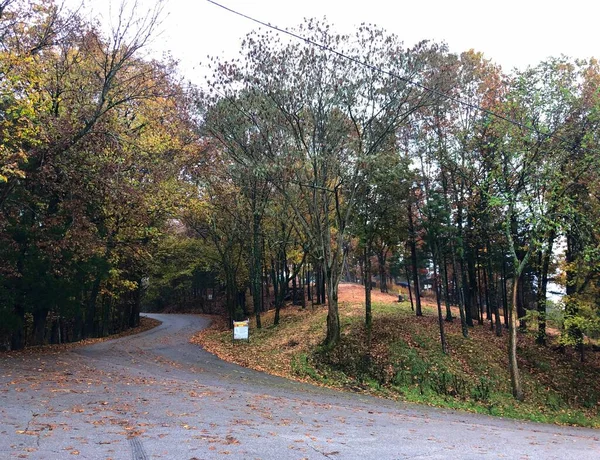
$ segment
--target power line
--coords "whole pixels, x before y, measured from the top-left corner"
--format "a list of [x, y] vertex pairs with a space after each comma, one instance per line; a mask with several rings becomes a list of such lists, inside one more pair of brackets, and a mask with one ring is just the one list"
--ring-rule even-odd
[[310, 39], [301, 35], [260, 20], [230, 8], [213, 0], [206, 0], [206, 1], [231, 13], [286, 35], [288, 35], [318, 48], [365, 67], [400, 80], [410, 85], [444, 98], [461, 105], [481, 112], [499, 119], [503, 120], [521, 128], [540, 134], [536, 129], [509, 118], [476, 104], [471, 103], [436, 89], [389, 71], [347, 55], [328, 46]]

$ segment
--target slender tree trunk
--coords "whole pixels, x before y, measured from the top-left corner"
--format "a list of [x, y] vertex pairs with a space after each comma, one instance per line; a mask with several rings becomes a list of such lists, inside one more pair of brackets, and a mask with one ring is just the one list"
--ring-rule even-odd
[[[263, 262], [262, 258], [262, 243], [260, 237], [261, 230], [260, 225], [261, 217], [255, 209], [253, 216], [253, 229], [252, 252], [252, 268], [251, 272], [252, 280], [253, 306], [256, 322], [257, 329], [262, 329], [261, 312], [263, 308], [263, 301], [262, 294], [263, 290], [262, 281], [262, 266]], [[252, 206], [256, 207], [255, 202]]]
[[494, 318], [495, 333], [498, 337], [502, 336], [502, 327], [499, 310], [497, 287], [497, 283], [494, 279], [494, 274], [492, 269], [490, 249], [488, 245], [488, 256], [487, 260], [488, 282], [491, 287], [490, 289], [491, 307], [493, 312]]
[[366, 276], [365, 275], [364, 258], [362, 255], [359, 259], [359, 265], [360, 279], [362, 280], [362, 284], [364, 285]]
[[555, 236], [555, 232], [553, 230], [548, 238], [546, 248], [542, 251], [540, 281], [538, 288], [536, 303], [537, 303], [538, 319], [538, 331], [536, 339], [536, 342], [541, 345], [546, 345], [546, 340], [547, 336], [546, 331], [547, 301], [547, 290], [549, 266], [552, 253]]
[[413, 282], [415, 297], [416, 316], [423, 316], [420, 297], [420, 285], [418, 273], [418, 265], [416, 245], [416, 236], [413, 222], [412, 207], [409, 203], [408, 210], [408, 220], [410, 247], [412, 268]]
[[473, 249], [469, 248], [469, 252], [467, 258], [468, 291], [469, 305], [467, 319], [470, 320], [469, 326], [473, 326], [473, 320], [476, 318], [481, 325], [481, 320], [479, 316], [479, 311], [477, 299], [477, 283], [475, 271], [475, 262], [473, 253]]
[[236, 319], [236, 303], [237, 289], [236, 276], [233, 268], [229, 266], [224, 267], [226, 274], [226, 303], [229, 319], [229, 326], [231, 330], [233, 327], [233, 323]]
[[11, 335], [11, 350], [19, 350], [25, 348], [26, 344], [25, 315], [26, 311], [22, 276], [24, 272], [24, 261], [27, 251], [27, 243], [20, 244], [20, 254], [17, 263], [17, 269], [20, 276], [15, 280], [15, 301], [13, 309], [14, 314], [16, 317], [16, 322], [15, 327]]
[[370, 245], [367, 244], [364, 249], [363, 258], [364, 256], [365, 276], [364, 280], [365, 292], [365, 324], [369, 335], [372, 327], [371, 291], [372, 290], [371, 275]]
[[520, 273], [515, 273], [513, 280], [512, 302], [509, 311], [509, 339], [508, 343], [509, 361], [509, 369], [513, 396], [519, 401], [523, 401], [524, 397], [517, 359], [517, 309], [518, 293], [519, 277]]
[[501, 282], [502, 290], [503, 313], [504, 315], [504, 323], [505, 329], [509, 327], [508, 301], [507, 277], [506, 262], [507, 261], [503, 260], [502, 267], [502, 284]]
[[327, 281], [326, 286], [327, 286], [328, 302], [327, 330], [326, 343], [329, 346], [334, 346], [340, 341], [340, 326], [338, 306], [338, 298], [339, 276], [335, 267], [326, 271], [325, 277]]
[[443, 354], [447, 354], [447, 343], [445, 334], [444, 321], [442, 310], [441, 301], [441, 289], [437, 263], [435, 253], [433, 259], [434, 278], [435, 286], [436, 299], [438, 314], [438, 319], [440, 334], [440, 338], [442, 350]]
[[249, 318], [249, 312], [247, 308], [246, 299], [246, 289], [242, 289], [244, 290], [239, 290], [237, 293], [237, 308], [241, 310], [245, 318]]
[[322, 288], [322, 284], [321, 280], [323, 276], [323, 271], [322, 266], [320, 263], [315, 266], [314, 274], [315, 276], [315, 295], [316, 299], [314, 303], [317, 305], [321, 305]]
[[[264, 311], [268, 311], [270, 308], [271, 300], [270, 287], [268, 269], [267, 262], [268, 261], [264, 260], [264, 279], [264, 291], [265, 293], [262, 305]], [[265, 254], [264, 247], [263, 248], [263, 254]]]
[[521, 274], [518, 284], [519, 284], [518, 301], [517, 306], [517, 310], [519, 321], [519, 330], [523, 332], [527, 331], [526, 315], [525, 300], [525, 284], [523, 274]]
[[43, 345], [45, 337], [46, 321], [49, 311], [47, 308], [40, 308], [35, 310], [33, 314], [33, 345]]
[[101, 281], [101, 276], [98, 274], [95, 279], [92, 288], [89, 300], [88, 298], [87, 308], [85, 314], [85, 328], [83, 336], [87, 338], [88, 337], [93, 337], [95, 330], [95, 323], [96, 309], [97, 301], [100, 289]]
[[272, 272], [273, 284], [275, 307], [274, 326], [279, 325], [280, 319], [281, 301], [283, 297], [281, 293], [283, 288], [279, 274], [279, 264], [272, 260], [271, 262], [272, 268]]
[[471, 290], [467, 275], [468, 275], [467, 263], [465, 255], [469, 252], [466, 242], [466, 235], [464, 235], [463, 220], [464, 222], [463, 210], [463, 206], [462, 202], [456, 194], [457, 210], [457, 220], [458, 236], [462, 251], [461, 250], [459, 259], [461, 278], [461, 289], [459, 291], [464, 309], [465, 319], [467, 326], [474, 327], [472, 313], [472, 299], [470, 295]]
[[[578, 306], [573, 297], [578, 292], [577, 283], [577, 273], [574, 264], [580, 251], [580, 244], [577, 237], [572, 231], [567, 231], [567, 242], [566, 259], [567, 265], [566, 276], [567, 280], [566, 287], [566, 294], [565, 313], [569, 316], [576, 316], [579, 312]], [[567, 332], [574, 340], [576, 349], [579, 353], [581, 362], [585, 360], [584, 347], [584, 333], [578, 326], [572, 326]]]
[[312, 303], [313, 297], [312, 299], [311, 279], [311, 274], [310, 265], [307, 266], [306, 275], [306, 281], [307, 297]]
[[464, 260], [460, 260], [460, 269], [462, 276], [462, 295], [464, 300], [465, 316], [467, 326], [474, 327], [472, 311], [472, 303], [471, 290], [467, 274], [467, 270], [465, 268], [466, 264]]
[[[104, 295], [100, 298], [102, 299], [101, 304], [101, 317], [102, 319], [99, 325], [97, 330], [94, 335], [105, 337], [110, 335], [109, 329], [111, 325], [111, 306], [110, 298]], [[129, 301], [129, 292], [125, 296], [125, 304], [128, 305]]]
[[491, 302], [490, 285], [490, 281], [488, 278], [487, 267], [481, 267], [481, 277], [483, 285], [483, 289], [485, 300], [485, 307], [486, 319], [491, 322], [491, 328], [493, 331], [493, 320]]
[[[296, 276], [292, 276], [292, 305], [298, 305], [297, 294], [297, 281]], [[292, 267], [292, 272], [296, 274], [297, 267], [295, 264]]]
[[446, 255], [445, 253], [443, 256], [443, 265], [442, 269], [444, 292], [444, 296], [446, 311], [446, 316], [445, 320], [448, 322], [452, 322], [454, 318], [452, 314], [451, 307], [449, 291], [449, 286]]
[[408, 266], [405, 262], [405, 271], [407, 282], [408, 288], [408, 292], [411, 306], [411, 310], [414, 311], [414, 304], [412, 292], [410, 282], [410, 275]]
[[379, 270], [380, 282], [380, 290], [383, 294], [388, 292], [387, 276], [386, 266], [387, 260], [387, 253], [388, 251], [386, 246], [383, 246], [379, 251], [377, 255], [378, 257]]
[[468, 327], [467, 318], [464, 299], [464, 287], [459, 284], [459, 275], [456, 270], [458, 266], [457, 263], [454, 248], [452, 244], [451, 248], [454, 277], [455, 283], [458, 289], [459, 311], [461, 322], [461, 328], [463, 337], [468, 338]]
[[[321, 276], [321, 304], [325, 304], [327, 301], [326, 296], [328, 292], [327, 283], [328, 278], [327, 273], [325, 273], [326, 270], [323, 268], [324, 271]], [[338, 285], [339, 284], [339, 280], [337, 280]], [[337, 291], [337, 284], [336, 286], [336, 293]]]
[[299, 276], [300, 286], [299, 286], [301, 293], [301, 303], [302, 309], [306, 309], [306, 294], [305, 296], [307, 286], [304, 284], [306, 277], [305, 273], [306, 269], [305, 265], [303, 265], [301, 273]]
[[[484, 291], [480, 266], [479, 261], [476, 268], [477, 282], [477, 293], [479, 309], [479, 324], [482, 325], [484, 324], [484, 319], [485, 309], [487, 305], [486, 301], [484, 306], [484, 301], [485, 289]], [[489, 310], [488, 312], [487, 318], [489, 321]]]

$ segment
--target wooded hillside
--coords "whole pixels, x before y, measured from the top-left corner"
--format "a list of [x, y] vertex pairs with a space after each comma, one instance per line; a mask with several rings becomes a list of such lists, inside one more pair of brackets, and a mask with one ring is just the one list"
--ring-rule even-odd
[[[465, 339], [474, 324], [488, 322], [496, 335], [509, 334], [508, 360], [514, 397], [523, 398], [517, 358], [517, 331], [535, 325], [539, 345], [547, 343], [547, 322], [560, 329], [560, 346], [576, 346], [583, 361], [587, 343], [599, 334], [599, 114], [600, 64], [594, 59], [551, 58], [522, 71], [507, 73], [478, 51], [453, 52], [441, 43], [423, 42], [407, 48], [398, 37], [374, 26], [359, 26], [352, 35], [340, 35], [327, 23], [309, 19], [293, 31], [305, 40], [283, 38], [274, 31], [257, 31], [245, 37], [239, 60], [212, 59], [210, 80], [195, 89], [181, 85], [172, 63], [149, 60], [142, 53], [155, 30], [159, 9], [142, 16], [122, 9], [119, 23], [111, 34], [48, 1], [5, 0], [0, 3], [0, 127], [3, 137], [0, 152], [0, 335], [8, 348], [105, 335], [137, 324], [142, 303], [153, 309], [185, 304], [209, 312], [223, 304], [229, 321], [254, 314], [259, 328], [263, 311], [275, 308], [275, 326], [285, 302], [328, 304], [325, 345], [335, 347], [341, 336], [337, 287], [342, 279], [365, 284], [365, 325], [370, 332], [372, 323], [370, 293], [373, 283], [385, 292], [397, 282], [407, 283], [416, 316], [422, 315], [421, 290], [426, 290], [437, 302], [440, 348], [446, 353], [445, 322], [459, 321]], [[560, 302], [548, 301], [548, 283], [552, 281], [566, 290]]]

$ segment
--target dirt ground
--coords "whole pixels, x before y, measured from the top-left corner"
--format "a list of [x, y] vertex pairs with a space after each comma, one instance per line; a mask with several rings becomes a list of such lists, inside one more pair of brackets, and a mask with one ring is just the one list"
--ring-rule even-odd
[[[365, 295], [365, 290], [363, 285], [354, 283], [340, 283], [339, 290], [339, 302], [348, 302], [352, 304], [359, 303], [364, 303]], [[395, 302], [398, 300], [398, 294], [400, 294], [404, 297], [404, 301], [410, 302], [407, 288], [391, 285], [388, 293], [382, 293], [379, 288], [373, 288], [371, 294], [372, 302], [380, 302], [384, 303]], [[423, 296], [421, 299], [422, 304], [430, 306], [435, 306], [434, 300]]]

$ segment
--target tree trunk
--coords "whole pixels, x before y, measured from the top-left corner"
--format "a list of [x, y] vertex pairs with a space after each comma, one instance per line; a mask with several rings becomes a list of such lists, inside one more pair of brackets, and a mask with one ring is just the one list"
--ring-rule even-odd
[[483, 284], [481, 270], [480, 266], [479, 257], [476, 269], [477, 281], [477, 293], [479, 309], [479, 324], [482, 325], [484, 324], [484, 318], [485, 310], [487, 310], [487, 319], [490, 320], [489, 309], [487, 308], [488, 304], [486, 300], [484, 303], [485, 291]]
[[468, 337], [468, 327], [465, 308], [464, 297], [464, 290], [463, 286], [459, 284], [459, 278], [461, 278], [457, 272], [457, 267], [458, 267], [455, 254], [454, 246], [452, 243], [451, 247], [453, 270], [454, 282], [458, 289], [458, 297], [459, 311], [461, 322], [461, 329], [463, 337], [466, 338]]
[[[294, 275], [292, 278], [292, 305], [299, 305], [297, 297], [298, 297], [297, 281], [297, 277]], [[297, 266], [298, 265], [294, 264], [292, 270], [294, 274], [297, 272]]]
[[33, 316], [33, 345], [44, 345], [46, 321], [49, 311], [47, 308], [41, 308], [34, 311]]
[[517, 312], [519, 320], [519, 330], [523, 332], [527, 332], [527, 326], [525, 316], [526, 318], [525, 297], [525, 284], [523, 279], [523, 275], [521, 274], [518, 284], [519, 284], [518, 300], [517, 307]]
[[[578, 306], [572, 297], [578, 292], [577, 283], [577, 269], [574, 267], [577, 256], [580, 251], [580, 245], [576, 236], [570, 230], [566, 235], [567, 242], [566, 259], [567, 265], [566, 276], [567, 280], [566, 287], [566, 293], [565, 312], [567, 316], [576, 316], [579, 312]], [[579, 352], [581, 363], [585, 360], [583, 343], [584, 337], [584, 332], [578, 327], [572, 326], [567, 332], [575, 342], [577, 351]]]
[[323, 276], [323, 273], [322, 266], [319, 262], [319, 264], [317, 264], [314, 271], [315, 281], [315, 298], [316, 298], [314, 303], [317, 305], [321, 304], [322, 289], [322, 285], [321, 280]]
[[273, 284], [275, 307], [274, 326], [278, 325], [280, 321], [280, 312], [281, 306], [280, 302], [282, 298], [281, 293], [282, 288], [279, 277], [277, 263], [273, 260], [271, 260], [271, 269]]
[[301, 273], [299, 276], [299, 286], [301, 293], [301, 303], [302, 309], [306, 309], [306, 292], [307, 286], [304, 284], [306, 276], [305, 275], [306, 268], [304, 264], [302, 267]]
[[462, 276], [462, 290], [461, 290], [464, 302], [465, 314], [465, 318], [467, 326], [472, 327], [474, 326], [472, 312], [472, 305], [471, 290], [469, 284], [467, 273], [467, 270], [465, 270], [465, 261], [461, 259], [460, 264], [460, 269]]
[[364, 259], [365, 273], [364, 281], [365, 291], [365, 324], [369, 335], [372, 327], [372, 320], [371, 297], [371, 291], [372, 287], [371, 278], [371, 270], [370, 249], [370, 245], [367, 244], [364, 249], [364, 253], [363, 255]]
[[88, 302], [85, 314], [85, 320], [84, 333], [83, 335], [85, 338], [94, 336], [95, 324], [96, 308], [101, 282], [101, 276], [97, 275], [94, 281]]
[[501, 282], [502, 292], [503, 311], [504, 317], [504, 323], [505, 329], [509, 327], [508, 301], [507, 282], [507, 277], [506, 262], [507, 261], [503, 260], [502, 265], [502, 284]]
[[[327, 288], [326, 284], [327, 280], [327, 276], [326, 273], [322, 273], [321, 278], [321, 304], [325, 304], [326, 302]], [[337, 284], [339, 284], [339, 280], [340, 279], [336, 280], [336, 293], [337, 291]]]
[[262, 281], [262, 266], [263, 262], [262, 258], [262, 243], [260, 239], [260, 216], [255, 209], [253, 216], [253, 230], [252, 251], [252, 268], [251, 272], [252, 282], [253, 308], [256, 320], [256, 325], [257, 329], [262, 329], [261, 314], [263, 307], [263, 298], [262, 294], [263, 290]]
[[412, 269], [414, 293], [416, 310], [415, 309], [416, 316], [422, 316], [422, 310], [420, 298], [420, 285], [418, 273], [418, 265], [416, 245], [415, 237], [415, 231], [413, 221], [412, 211], [412, 207], [409, 203], [408, 210], [409, 241], [410, 246], [411, 256]]
[[519, 401], [523, 401], [524, 397], [517, 359], [517, 306], [518, 296], [519, 274], [515, 273], [513, 280], [513, 285], [512, 302], [509, 311], [509, 339], [508, 343], [509, 361], [509, 369], [513, 396]]
[[408, 265], [405, 262], [405, 271], [407, 282], [408, 288], [408, 292], [411, 306], [411, 310], [414, 311], [414, 304], [411, 287], [410, 282], [410, 277]]
[[306, 281], [307, 299], [312, 302], [312, 298], [311, 279], [311, 274], [310, 265], [307, 266], [306, 275]]
[[490, 297], [492, 302], [491, 307], [493, 311], [494, 317], [495, 333], [498, 337], [502, 336], [502, 326], [500, 317], [498, 301], [497, 284], [493, 277], [494, 276], [491, 263], [491, 255], [489, 245], [488, 247], [488, 257], [487, 262], [488, 278], [487, 276], [488, 282], [491, 287]]
[[328, 301], [327, 331], [326, 342], [327, 346], [334, 346], [340, 341], [340, 326], [338, 306], [338, 295], [339, 279], [337, 274], [332, 269], [328, 269], [326, 274]]
[[236, 303], [237, 291], [238, 291], [237, 287], [236, 276], [235, 272], [231, 266], [225, 266], [224, 269], [226, 277], [226, 305], [229, 318], [229, 328], [232, 329], [233, 327], [233, 321], [237, 320], [236, 315], [236, 309], [237, 301]]
[[[108, 336], [110, 333], [109, 329], [111, 324], [111, 304], [110, 299], [108, 296], [105, 295], [100, 298], [102, 299], [101, 303], [102, 307], [101, 314], [101, 323], [98, 328], [97, 334], [96, 335], [104, 337]], [[129, 292], [125, 296], [125, 304], [128, 305], [129, 301]], [[117, 327], [121, 330], [121, 325]]]
[[446, 316], [445, 321], [452, 322], [454, 318], [453, 317], [451, 309], [449, 290], [449, 285], [448, 276], [446, 255], [444, 253], [443, 260], [443, 269], [442, 273], [443, 277], [444, 295], [445, 304], [446, 310]]
[[[457, 194], [456, 199], [457, 205], [457, 210], [456, 214], [457, 218], [458, 240], [461, 245], [460, 257], [459, 257], [461, 280], [461, 288], [459, 292], [464, 310], [466, 325], [470, 327], [474, 327], [472, 313], [472, 300], [470, 296], [470, 289], [467, 274], [468, 270], [466, 268], [467, 264], [465, 257], [469, 250], [466, 244], [466, 237], [463, 233], [463, 223], [464, 219], [463, 212], [463, 205], [461, 200], [459, 200]], [[455, 262], [454, 264], [455, 268], [457, 266]], [[463, 330], [463, 336], [465, 333]]]
[[547, 305], [547, 290], [549, 266], [552, 253], [555, 235], [553, 230], [547, 240], [547, 247], [542, 251], [541, 262], [541, 272], [539, 277], [540, 281], [538, 288], [536, 303], [537, 303], [538, 321], [538, 331], [536, 339], [536, 342], [541, 345], [546, 345], [546, 327]]
[[481, 276], [483, 284], [483, 289], [485, 300], [485, 305], [486, 319], [491, 322], [491, 330], [493, 330], [493, 320], [491, 303], [490, 282], [488, 276], [487, 267], [481, 267]]
[[477, 300], [477, 285], [475, 271], [475, 263], [473, 254], [473, 250], [469, 248], [467, 259], [467, 270], [468, 280], [467, 278], [468, 294], [467, 321], [469, 326], [474, 326], [473, 320], [477, 319], [481, 323], [479, 316], [479, 310]]
[[441, 300], [441, 289], [439, 276], [438, 269], [436, 261], [436, 257], [434, 253], [433, 260], [434, 277], [435, 287], [436, 299], [438, 314], [438, 319], [442, 352], [447, 355], [447, 344], [445, 335], [444, 320], [442, 311]]
[[387, 253], [388, 251], [387, 246], [384, 245], [378, 252], [377, 256], [378, 258], [379, 269], [380, 283], [380, 290], [383, 294], [388, 292], [387, 276], [386, 266], [387, 260]]
[[247, 308], [246, 299], [246, 291], [245, 289], [243, 290], [239, 290], [237, 294], [237, 305], [241, 310], [244, 316], [244, 317], [248, 318], [249, 317], [249, 313]]
[[[265, 292], [262, 304], [263, 310], [268, 312], [271, 300], [270, 289], [268, 270], [267, 264], [265, 259], [264, 264], [263, 280], [264, 284], [264, 292]], [[263, 246], [263, 254], [265, 253]]]

